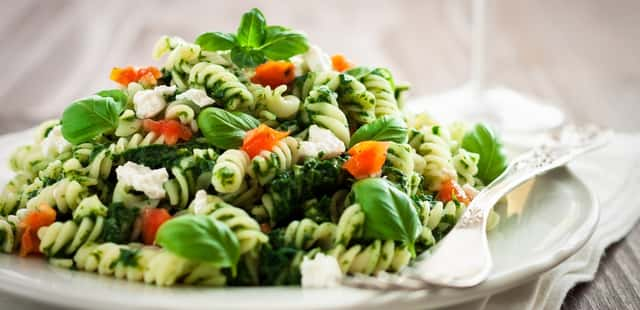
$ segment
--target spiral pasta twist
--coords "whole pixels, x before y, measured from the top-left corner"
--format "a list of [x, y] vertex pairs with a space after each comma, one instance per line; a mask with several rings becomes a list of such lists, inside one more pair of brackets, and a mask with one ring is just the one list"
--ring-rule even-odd
[[253, 110], [255, 101], [252, 94], [245, 85], [240, 82], [236, 76], [223, 67], [215, 64], [202, 62], [195, 65], [191, 70], [189, 76], [189, 85], [193, 87], [200, 87], [206, 90], [209, 96], [219, 102], [223, 103], [225, 108], [231, 110]]
[[76, 208], [84, 197], [88, 196], [88, 186], [97, 184], [97, 180], [88, 178], [74, 178], [76, 179], [65, 178], [51, 185], [42, 188], [36, 196], [28, 200], [26, 207], [33, 210], [42, 204], [47, 204], [55, 208], [62, 213], [68, 213]]
[[309, 96], [305, 100], [303, 107], [303, 120], [308, 123], [314, 124], [329, 130], [346, 145], [349, 145], [350, 137], [349, 124], [347, 118], [338, 105], [337, 100], [337, 94], [329, 88], [325, 86], [320, 86], [310, 92]]
[[[127, 137], [132, 135], [138, 132], [142, 127], [142, 121], [137, 118], [135, 113], [132, 109], [128, 109], [123, 111], [119, 118], [118, 125], [114, 134], [118, 137]], [[128, 87], [131, 90], [129, 96], [130, 100], [133, 100], [130, 98], [134, 98], [136, 92], [144, 89], [139, 84], [135, 83], [130, 83]], [[131, 85], [138, 85], [140, 88], [135, 87]]]
[[231, 229], [238, 239], [240, 244], [240, 254], [246, 253], [255, 248], [259, 245], [267, 242], [268, 240], [267, 236], [261, 232], [259, 224], [243, 210], [239, 208], [228, 205], [219, 208], [207, 216], [220, 221], [227, 225]]
[[166, 107], [164, 117], [166, 119], [174, 119], [178, 120], [183, 124], [189, 126], [193, 132], [197, 132], [199, 130], [195, 116], [201, 110], [196, 105], [192, 104], [188, 101], [184, 100], [179, 100], [171, 103]]
[[339, 219], [336, 230], [335, 243], [341, 245], [348, 246], [352, 239], [361, 237], [363, 233], [364, 227], [365, 215], [361, 208], [359, 204], [353, 204], [345, 209]]
[[94, 241], [101, 235], [104, 225], [107, 209], [96, 196], [83, 199], [73, 214], [73, 220], [69, 220], [65, 222], [55, 222], [48, 226], [40, 228], [37, 233], [40, 240], [40, 251], [47, 256], [55, 256], [57, 253], [62, 252], [67, 255], [75, 253], [80, 246]]
[[12, 153], [9, 160], [10, 167], [14, 172], [23, 173], [34, 177], [38, 172], [46, 167], [54, 158], [50, 158], [43, 155], [40, 147], [37, 143], [33, 145], [21, 146]]
[[214, 166], [211, 179], [211, 182], [218, 193], [230, 193], [237, 192], [243, 183], [250, 165], [250, 159], [246, 152], [239, 150], [231, 149], [226, 151], [221, 155], [219, 156]]
[[251, 168], [250, 173], [263, 185], [271, 181], [275, 176], [277, 172], [287, 169], [297, 162], [299, 158], [298, 153], [298, 143], [296, 139], [292, 137], [286, 137], [276, 144], [271, 151], [263, 151], [253, 158], [251, 162]]
[[323, 249], [327, 249], [332, 245], [334, 236], [336, 231], [336, 225], [329, 222], [318, 224], [307, 218], [300, 221], [293, 221], [286, 227], [284, 238], [285, 246], [293, 247], [298, 249], [307, 250], [317, 246]]
[[362, 81], [368, 91], [372, 93], [375, 97], [375, 117], [381, 117], [387, 115], [398, 115], [400, 112], [397, 101], [395, 97], [394, 88], [390, 81], [385, 76], [385, 72], [380, 67], [372, 71], [363, 77]]
[[16, 243], [16, 225], [8, 220], [0, 216], [0, 251], [7, 253], [11, 253], [13, 250]]
[[179, 167], [172, 167], [171, 171], [174, 177], [163, 184], [169, 201], [169, 204], [183, 210], [187, 206], [191, 199], [190, 199], [197, 189], [194, 181], [192, 172]]
[[112, 243], [106, 243], [100, 244], [88, 243], [79, 248], [73, 259], [76, 267], [81, 270], [96, 272], [102, 275], [112, 275], [117, 278], [126, 279], [132, 281], [143, 281], [147, 283], [154, 283], [160, 286], [165, 286], [180, 282], [188, 284], [215, 286], [225, 285], [226, 277], [221, 273], [220, 269], [210, 264], [195, 262], [175, 255], [167, 251], [155, 247], [132, 245], [120, 245]]
[[273, 89], [269, 86], [263, 86], [256, 84], [251, 84], [249, 88], [253, 94], [259, 111], [262, 107], [279, 119], [290, 119], [296, 115], [300, 107], [300, 100], [298, 97], [291, 95], [283, 95], [287, 90], [287, 85], [281, 85]]
[[458, 178], [460, 185], [468, 184], [473, 187], [476, 183], [475, 176], [478, 172], [478, 163], [480, 158], [478, 154], [470, 152], [464, 149], [460, 148], [458, 152], [452, 159], [453, 165], [457, 173]]
[[234, 192], [226, 194], [222, 194], [221, 197], [223, 200], [235, 206], [246, 208], [252, 207], [254, 203], [261, 198], [263, 193], [263, 189], [260, 185], [257, 180], [253, 178], [250, 178], [243, 182], [238, 190]]
[[21, 173], [14, 176], [7, 184], [0, 195], [0, 215], [5, 215], [12, 214], [21, 204], [22, 193], [27, 185], [31, 180], [30, 177]]
[[456, 179], [456, 171], [452, 163], [452, 157], [448, 134], [443, 127], [436, 126], [426, 127], [418, 131], [412, 129], [409, 134], [409, 142], [425, 160], [425, 167], [422, 173], [426, 188], [431, 191], [438, 191], [442, 182], [447, 179]]
[[314, 71], [307, 74], [302, 87], [299, 98], [305, 98], [310, 95], [311, 91], [319, 87], [324, 86], [332, 91], [336, 91], [340, 85], [340, 74], [335, 71]]
[[340, 74], [340, 86], [338, 90], [341, 105], [351, 120], [358, 124], [366, 124], [375, 120], [376, 97], [360, 82], [355, 78], [347, 74]]
[[186, 79], [189, 73], [196, 62], [198, 62], [201, 51], [201, 47], [195, 44], [189, 43], [178, 37], [163, 36], [155, 44], [152, 54], [153, 58], [157, 60], [166, 54], [169, 54], [163, 67], [171, 73], [173, 81], [180, 90], [188, 88]]
[[409, 263], [411, 255], [405, 246], [397, 246], [394, 241], [388, 240], [387, 241], [375, 240], [370, 245], [366, 246], [358, 244], [350, 247], [340, 244], [329, 250], [328, 254], [336, 258], [343, 273], [371, 275], [374, 275], [381, 271], [398, 271]]
[[466, 207], [462, 203], [451, 201], [445, 204], [440, 201], [422, 203], [419, 215], [423, 228], [421, 234], [418, 238], [417, 243], [421, 245], [426, 249], [432, 246], [444, 236], [455, 224], [461, 215], [463, 214]]
[[113, 154], [117, 155], [122, 153], [130, 149], [157, 144], [164, 144], [165, 142], [164, 136], [153, 132], [149, 132], [144, 134], [137, 133], [130, 137], [121, 137], [114, 143], [109, 146], [109, 151]]

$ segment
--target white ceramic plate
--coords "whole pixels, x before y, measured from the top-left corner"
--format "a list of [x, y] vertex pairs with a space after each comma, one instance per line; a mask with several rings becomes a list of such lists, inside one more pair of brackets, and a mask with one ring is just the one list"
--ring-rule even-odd
[[[577, 251], [590, 237], [596, 225], [599, 215], [597, 201], [587, 187], [568, 170], [561, 168], [540, 177], [535, 181], [523, 208], [516, 210], [499, 209], [503, 218], [498, 228], [489, 234], [489, 241], [495, 265], [488, 280], [479, 286], [467, 289], [442, 289], [409, 293], [384, 293], [346, 288], [326, 289], [303, 289], [294, 287], [242, 288], [205, 288], [179, 287], [163, 288], [128, 282], [84, 272], [69, 271], [50, 266], [41, 258], [22, 258], [12, 255], [0, 255], [0, 290], [32, 299], [68, 307], [113, 308], [126, 309], [131, 307], [154, 309], [208, 309], [213, 308], [238, 309], [322, 309], [333, 308], [400, 309], [430, 308], [457, 304], [516, 286], [552, 268]], [[18, 133], [0, 137], [0, 163], [0, 183], [4, 184], [11, 175], [5, 164], [8, 155], [17, 145], [30, 142], [30, 133]]]

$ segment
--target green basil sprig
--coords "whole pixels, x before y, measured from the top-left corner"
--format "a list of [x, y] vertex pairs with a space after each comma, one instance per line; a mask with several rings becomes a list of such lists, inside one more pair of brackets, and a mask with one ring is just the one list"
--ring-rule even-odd
[[477, 177], [486, 184], [488, 184], [500, 175], [507, 167], [507, 158], [502, 145], [499, 139], [490, 128], [482, 124], [476, 124], [473, 129], [465, 134], [462, 143], [462, 147], [468, 151], [476, 153], [480, 155]]
[[365, 237], [376, 239], [402, 241], [408, 248], [411, 253], [415, 256], [415, 242], [422, 230], [422, 226], [416, 210], [412, 203], [411, 198], [405, 193], [397, 188], [387, 180], [380, 178], [368, 178], [356, 182], [353, 186], [353, 192], [357, 203], [359, 203], [365, 215], [364, 231]]
[[209, 143], [219, 148], [226, 149], [238, 148], [241, 144], [247, 131], [259, 126], [260, 122], [250, 115], [240, 112], [229, 112], [223, 109], [214, 107], [210, 107], [205, 109], [198, 115], [197, 120], [198, 126]]
[[73, 144], [77, 144], [89, 141], [102, 134], [110, 132], [116, 129], [118, 125], [118, 119], [126, 104], [127, 100], [127, 96], [120, 90], [108, 90], [100, 92], [96, 95], [75, 101], [64, 110], [62, 118], [62, 133], [65, 139]]
[[352, 146], [360, 142], [369, 140], [382, 141], [387, 141], [399, 143], [406, 143], [408, 138], [407, 127], [404, 121], [396, 117], [389, 116], [385, 116], [377, 119], [374, 122], [361, 126], [353, 135], [351, 139], [350, 146]]
[[172, 219], [161, 225], [157, 233], [156, 242], [164, 248], [174, 254], [195, 261], [212, 263], [219, 267], [231, 267], [234, 271], [238, 262], [240, 254], [240, 248], [238, 239], [228, 226], [219, 221], [203, 215], [184, 215]]
[[269, 59], [276, 60], [283, 60], [295, 55], [305, 53], [308, 49], [308, 43], [306, 37], [300, 33], [284, 27], [275, 25], [267, 26], [266, 19], [260, 10], [254, 8], [243, 15], [236, 34], [229, 34], [218, 32], [209, 32], [202, 34], [196, 39], [195, 43], [201, 46], [203, 50], [214, 51], [231, 50], [231, 60], [237, 65], [241, 67], [255, 67]]

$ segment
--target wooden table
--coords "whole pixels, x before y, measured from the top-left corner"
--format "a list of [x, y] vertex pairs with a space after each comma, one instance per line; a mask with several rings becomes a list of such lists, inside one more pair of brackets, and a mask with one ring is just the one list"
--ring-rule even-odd
[[[0, 77], [0, 133], [31, 127], [43, 119], [56, 117], [70, 100], [111, 85], [107, 77], [111, 66], [150, 63], [150, 51], [155, 39], [162, 34], [176, 34], [192, 40], [201, 31], [212, 30], [233, 31], [242, 12], [253, 6], [261, 6], [269, 22], [306, 30], [311, 40], [331, 53], [342, 52], [357, 63], [382, 65], [391, 68], [397, 77], [413, 82], [413, 95], [436, 93], [462, 84], [468, 77], [470, 34], [470, 0], [409, 1], [350, 1], [326, 0], [310, 3], [291, 0], [284, 3], [245, 1], [238, 3], [206, 1], [177, 4], [169, 1], [140, 4], [124, 1], [120, 2], [1, 0], [0, 5], [0, 57], [3, 61], [3, 73]], [[533, 0], [489, 1], [494, 33], [490, 34], [490, 81], [533, 95], [562, 107], [572, 121], [596, 123], [625, 131], [640, 130], [640, 69], [640, 28], [636, 25], [640, 14], [640, 2], [631, 0], [611, 2], [592, 0], [539, 1]], [[640, 228], [636, 228], [629, 237], [609, 249], [595, 280], [577, 287], [569, 295], [563, 308], [572, 309], [640, 307]]]

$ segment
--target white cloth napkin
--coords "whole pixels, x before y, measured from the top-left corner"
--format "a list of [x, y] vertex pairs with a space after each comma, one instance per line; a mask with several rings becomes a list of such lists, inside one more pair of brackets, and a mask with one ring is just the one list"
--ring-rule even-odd
[[570, 164], [570, 169], [587, 184], [590, 189], [594, 191], [599, 199], [601, 207], [600, 221], [594, 235], [581, 250], [564, 262], [533, 281], [507, 291], [454, 307], [449, 309], [560, 309], [566, 295], [577, 283], [592, 281], [606, 247], [626, 236], [640, 217], [640, 204], [635, 197], [635, 192], [640, 186], [640, 134], [623, 134], [619, 133], [614, 135], [610, 144], [604, 148], [581, 158]]

